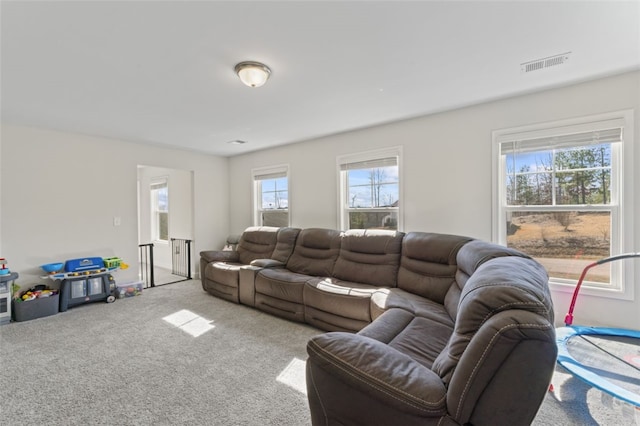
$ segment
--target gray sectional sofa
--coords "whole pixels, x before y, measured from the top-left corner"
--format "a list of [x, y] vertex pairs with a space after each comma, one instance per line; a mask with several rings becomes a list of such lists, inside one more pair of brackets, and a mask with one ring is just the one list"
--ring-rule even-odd
[[243, 232], [235, 252], [206, 251], [201, 253], [202, 287], [210, 294], [292, 320], [307, 323], [328, 332], [315, 337], [308, 342], [307, 383], [312, 422], [316, 425], [338, 424], [397, 425], [529, 424], [537, 412], [551, 380], [557, 354], [553, 312], [546, 271], [539, 263], [522, 253], [494, 244], [466, 237], [433, 233], [378, 230], [350, 230], [252, 227]]

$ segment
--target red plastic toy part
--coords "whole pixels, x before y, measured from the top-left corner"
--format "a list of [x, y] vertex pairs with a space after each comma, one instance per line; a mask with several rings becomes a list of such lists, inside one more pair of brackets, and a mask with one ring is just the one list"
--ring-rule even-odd
[[607, 258], [601, 259], [586, 266], [583, 270], [574, 291], [572, 299], [569, 310], [565, 318], [565, 326], [571, 326], [573, 321], [573, 313], [578, 294], [583, 281], [589, 269], [595, 266], [614, 261], [629, 258], [640, 257], [640, 252], [636, 253], [627, 253], [609, 257]]

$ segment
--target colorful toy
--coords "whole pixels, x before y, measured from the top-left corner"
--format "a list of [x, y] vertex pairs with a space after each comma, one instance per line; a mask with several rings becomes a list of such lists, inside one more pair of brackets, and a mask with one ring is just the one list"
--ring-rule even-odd
[[110, 269], [112, 268], [116, 268], [121, 267], [122, 260], [118, 257], [111, 257], [109, 258], [105, 258], [103, 259], [104, 265], [105, 267]]
[[55, 262], [57, 263], [52, 263], [41, 265], [41, 268], [46, 272], [51, 274], [55, 273], [59, 271], [63, 268], [64, 264], [65, 263], [59, 262]]
[[118, 298], [126, 298], [141, 295], [143, 289], [143, 285], [142, 281], [135, 281], [137, 282], [132, 282], [117, 284], [116, 294]]
[[10, 271], [7, 265], [7, 262], [5, 258], [0, 258], [0, 275], [6, 275], [10, 274]]
[[558, 350], [557, 362], [572, 374], [594, 387], [637, 408], [640, 407], [640, 368], [635, 365], [640, 346], [640, 330], [601, 327], [573, 326], [573, 313], [580, 288], [589, 269], [598, 265], [619, 260], [633, 258], [640, 258], [640, 252], [637, 253], [629, 253], [608, 257], [589, 264], [584, 268], [574, 291], [568, 312], [565, 318], [565, 327], [557, 328], [556, 335]]
[[21, 294], [18, 299], [24, 302], [30, 301], [39, 298], [46, 298], [57, 294], [57, 290], [53, 289], [46, 288], [42, 288], [42, 286], [37, 286], [30, 289]]

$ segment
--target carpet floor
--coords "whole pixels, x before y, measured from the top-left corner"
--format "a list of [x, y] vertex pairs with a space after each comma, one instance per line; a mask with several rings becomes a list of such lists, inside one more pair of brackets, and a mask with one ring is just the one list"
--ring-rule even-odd
[[[322, 332], [311, 327], [281, 319], [254, 309], [220, 300], [203, 292], [199, 281], [193, 280], [145, 290], [141, 296], [118, 300], [110, 305], [101, 302], [77, 306], [53, 316], [0, 326], [0, 360], [5, 376], [0, 382], [0, 424], [15, 425], [310, 425], [304, 378], [307, 339]], [[533, 425], [634, 425], [637, 414], [635, 409], [603, 395], [558, 368], [554, 377], [554, 391], [548, 393]]]

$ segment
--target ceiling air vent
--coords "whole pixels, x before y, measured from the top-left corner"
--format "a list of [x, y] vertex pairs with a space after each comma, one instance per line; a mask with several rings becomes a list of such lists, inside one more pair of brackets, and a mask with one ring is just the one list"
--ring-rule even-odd
[[535, 60], [527, 62], [521, 64], [521, 72], [526, 73], [543, 69], [564, 64], [569, 58], [571, 52], [567, 52], [562, 54], [556, 55], [549, 57]]

